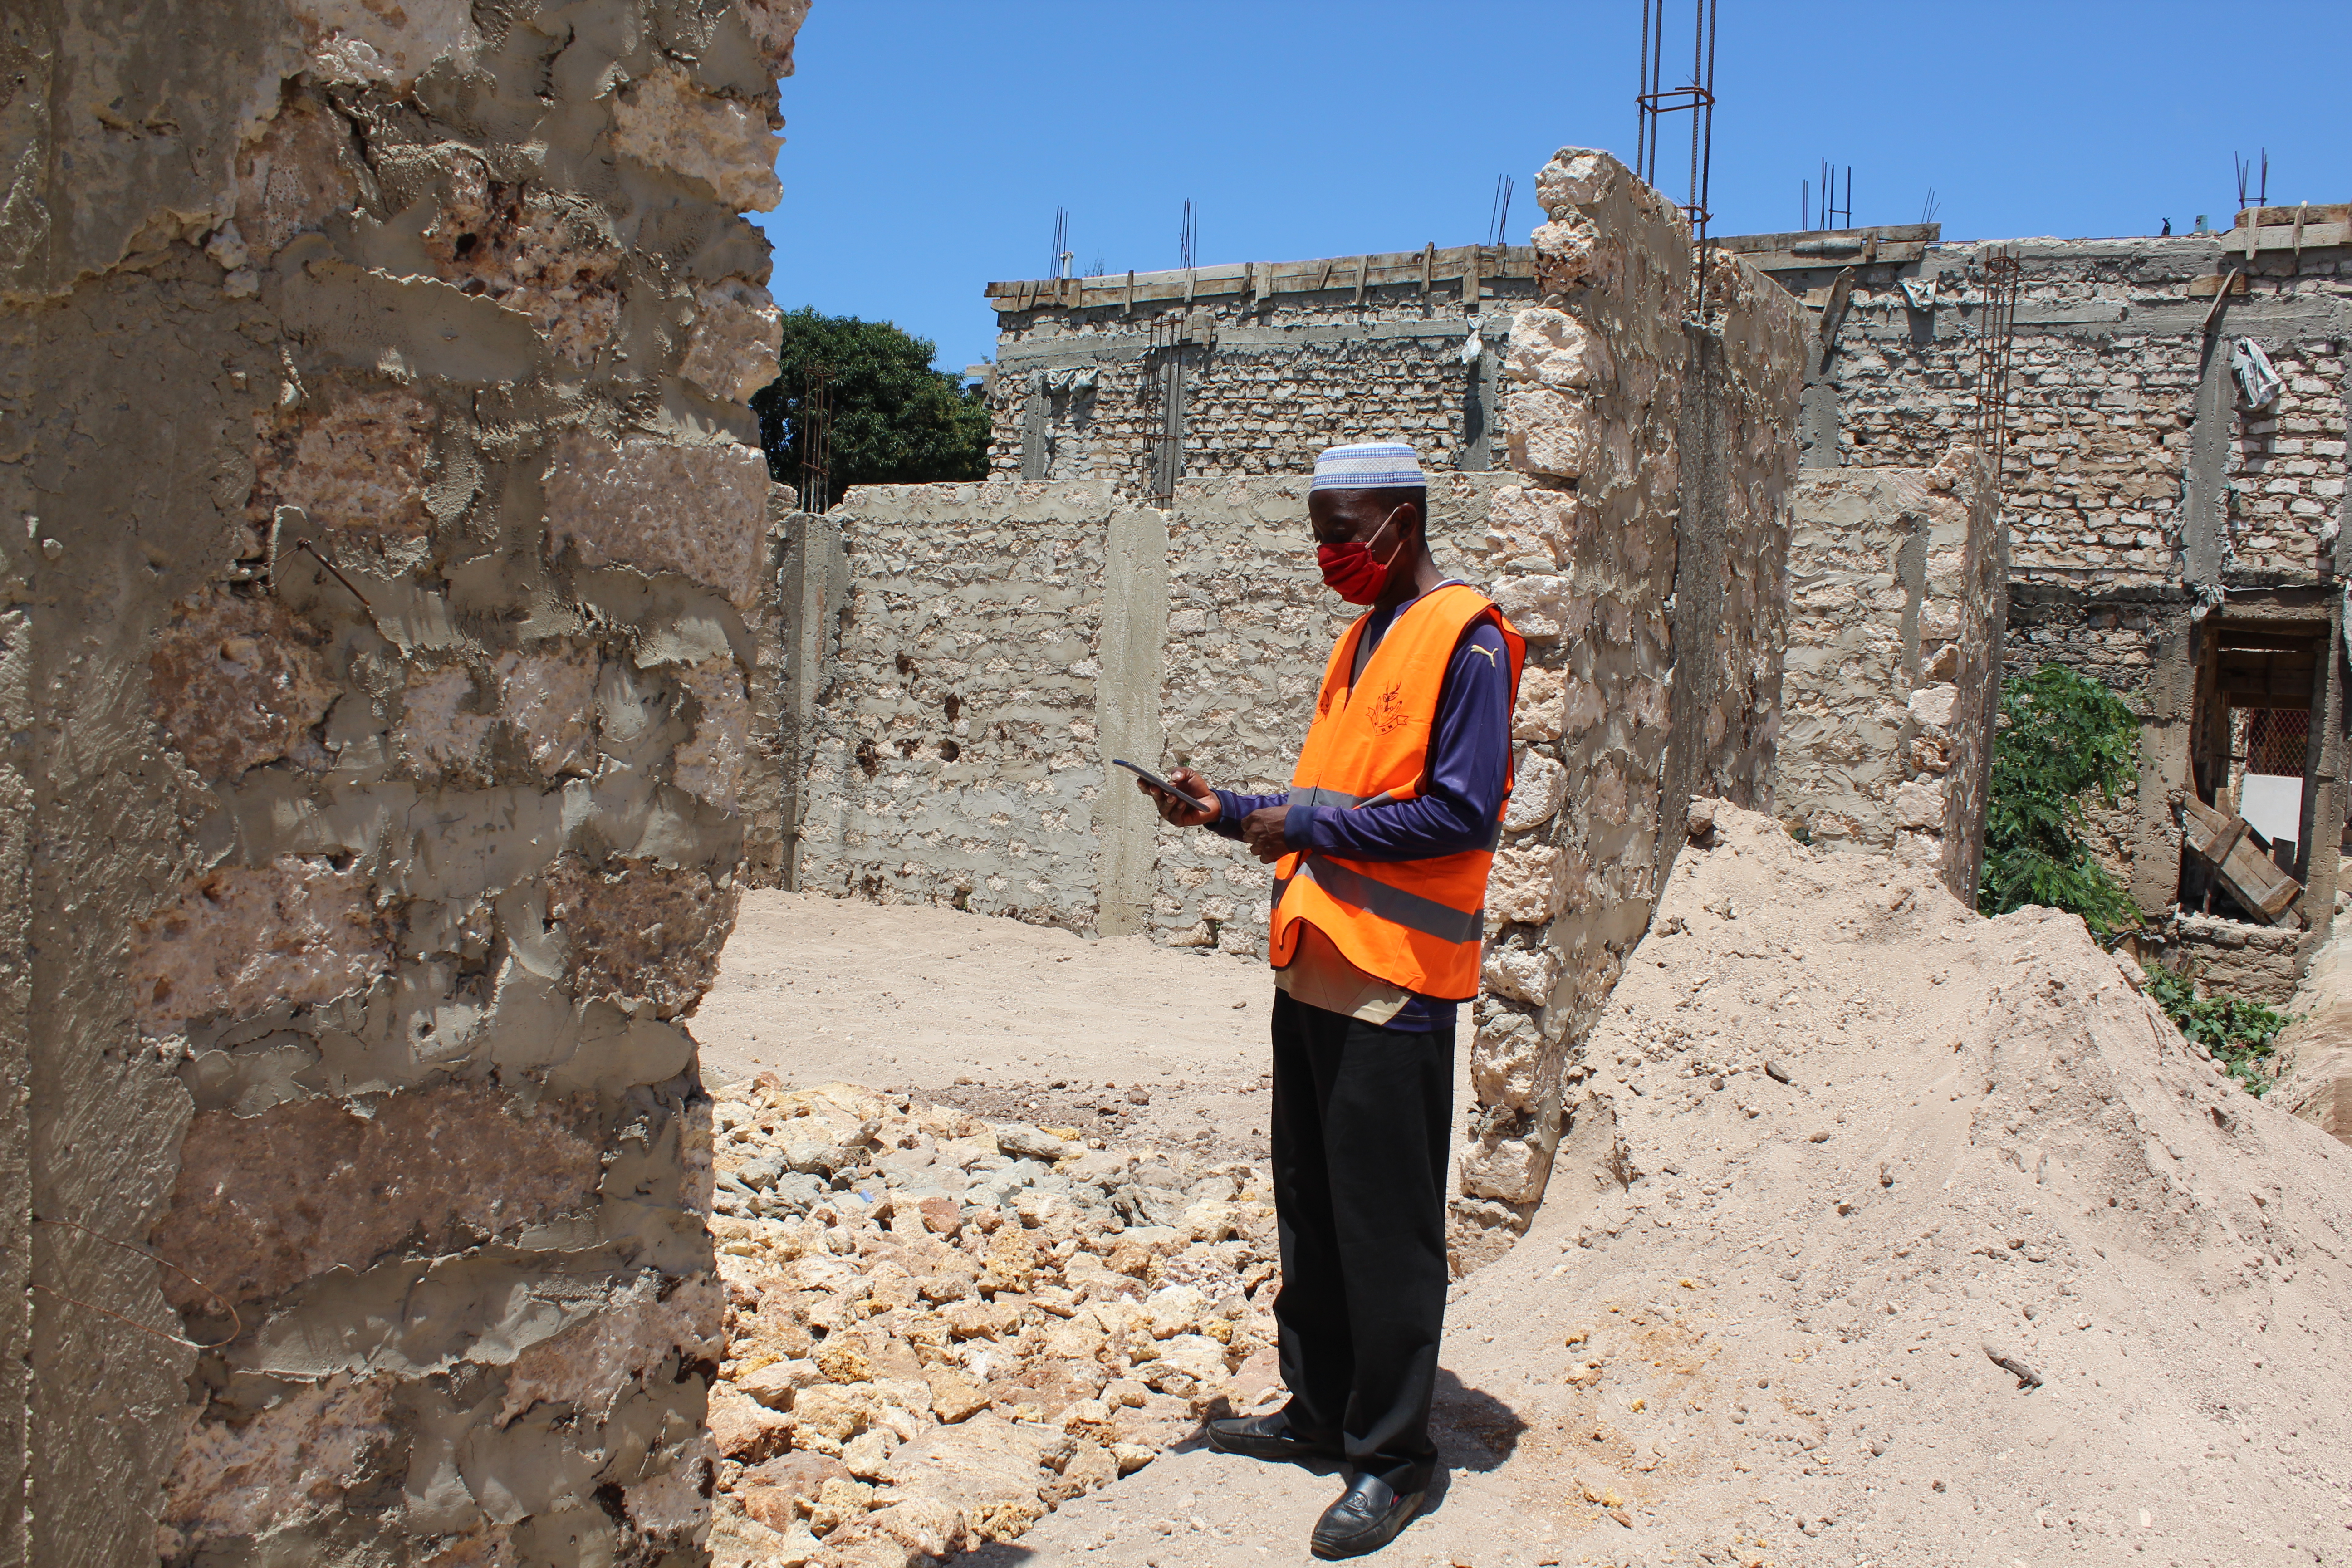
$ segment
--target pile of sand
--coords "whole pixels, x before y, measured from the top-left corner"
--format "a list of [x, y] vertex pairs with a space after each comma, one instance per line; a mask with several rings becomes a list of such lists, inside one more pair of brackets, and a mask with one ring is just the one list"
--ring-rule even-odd
[[[2179, 1036], [2074, 919], [2038, 910], [1981, 921], [1921, 871], [1874, 857], [1806, 849], [1763, 817], [1719, 806], [1714, 847], [1683, 853], [1654, 924], [1585, 1047], [1574, 1115], [1546, 1205], [1517, 1249], [1456, 1288], [1439, 1416], [1453, 1473], [1436, 1509], [1389, 1549], [1395, 1563], [2259, 1563], [2347, 1561], [2352, 1519], [2342, 1459], [2352, 1448], [2352, 1149], [2244, 1094]], [[1025, 1562], [1248, 1563], [1298, 1547], [1337, 1480], [1198, 1452], [1172, 1456], [1042, 1522], [1022, 1543]]]

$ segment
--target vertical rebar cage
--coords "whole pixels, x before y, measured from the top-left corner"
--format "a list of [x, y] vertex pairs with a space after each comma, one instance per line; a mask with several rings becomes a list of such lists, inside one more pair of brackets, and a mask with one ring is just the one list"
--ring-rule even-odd
[[1666, 0], [1643, 0], [1640, 89], [1637, 93], [1638, 124], [1635, 163], [1637, 175], [1654, 189], [1662, 187], [1658, 175], [1659, 120], [1665, 115], [1686, 112], [1692, 117], [1687, 199], [1681, 205], [1692, 227], [1695, 243], [1694, 314], [1705, 317], [1707, 263], [1712, 120], [1716, 99], [1713, 86], [1717, 0], [1695, 0], [1691, 80], [1685, 85], [1663, 88]]
[[1976, 442], [1986, 456], [1996, 491], [2000, 487], [2008, 426], [2007, 416], [2016, 310], [2021, 289], [2023, 265], [2013, 252], [1999, 249], [1981, 259], [1983, 298], [1979, 324], [1979, 346], [1976, 386]]
[[802, 454], [800, 506], [808, 512], [821, 513], [827, 509], [831, 456], [830, 374], [828, 366], [814, 364], [805, 368], [797, 419]]

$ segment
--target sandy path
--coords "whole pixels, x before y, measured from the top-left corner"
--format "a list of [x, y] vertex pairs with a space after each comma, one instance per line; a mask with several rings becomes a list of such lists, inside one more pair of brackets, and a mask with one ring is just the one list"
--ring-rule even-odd
[[1273, 984], [1262, 963], [1212, 952], [1156, 948], [1142, 937], [1087, 940], [1062, 930], [919, 905], [878, 906], [812, 895], [758, 889], [747, 893], [716, 983], [691, 1023], [709, 1080], [719, 1084], [770, 1069], [794, 1086], [840, 1080], [914, 1092], [993, 1119], [1016, 1119], [1247, 1158], [1265, 1155], [1265, 1042]]

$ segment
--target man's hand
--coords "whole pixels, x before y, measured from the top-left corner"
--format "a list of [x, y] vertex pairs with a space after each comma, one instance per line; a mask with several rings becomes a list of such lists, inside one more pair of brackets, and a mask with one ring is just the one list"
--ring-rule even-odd
[[1286, 805], [1261, 808], [1251, 813], [1241, 825], [1241, 836], [1261, 863], [1272, 864], [1291, 851], [1286, 837], [1285, 829], [1288, 810]]
[[1208, 803], [1207, 807], [1167, 795], [1139, 777], [1135, 784], [1151, 800], [1163, 820], [1177, 826], [1198, 826], [1215, 821], [1223, 809], [1207, 778], [1190, 768], [1177, 767], [1167, 771], [1167, 779]]

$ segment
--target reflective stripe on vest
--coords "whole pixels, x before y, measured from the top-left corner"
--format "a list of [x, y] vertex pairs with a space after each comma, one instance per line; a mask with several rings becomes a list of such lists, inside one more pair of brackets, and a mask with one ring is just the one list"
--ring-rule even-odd
[[[1448, 584], [1404, 607], [1351, 683], [1354, 652], [1369, 618], [1360, 618], [1332, 651], [1288, 803], [1339, 810], [1378, 809], [1384, 802], [1416, 799], [1426, 784], [1430, 739], [1443, 683], [1462, 637], [1481, 619], [1495, 623], [1510, 656], [1509, 679], [1515, 701], [1526, 644], [1486, 598], [1465, 585]], [[1313, 922], [1359, 970], [1416, 993], [1445, 999], [1466, 999], [1477, 993], [1485, 885], [1501, 832], [1501, 811], [1482, 845], [1422, 860], [1373, 862], [1294, 852], [1275, 868], [1270, 953], [1276, 968], [1286, 966], [1296, 953], [1297, 922]]]
[[1357, 863], [1344, 863], [1325, 856], [1303, 858], [1295, 876], [1311, 879], [1339, 902], [1353, 905], [1398, 925], [1453, 942], [1475, 942], [1483, 935], [1484, 910], [1460, 910], [1381, 881], [1358, 868]]
[[1335, 790], [1314, 787], [1294, 787], [1289, 791], [1286, 805], [1289, 806], [1321, 806], [1340, 809], [1352, 809], [1368, 798]]

